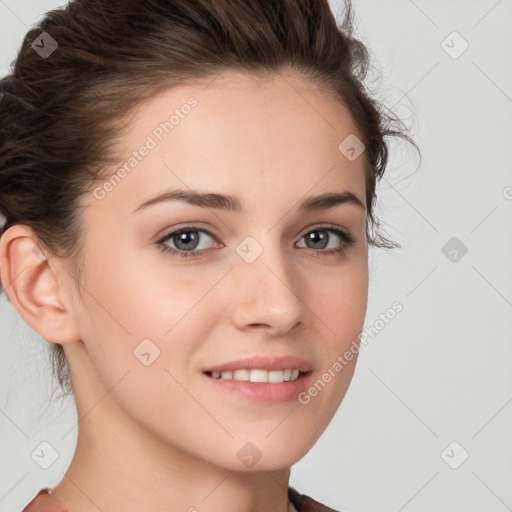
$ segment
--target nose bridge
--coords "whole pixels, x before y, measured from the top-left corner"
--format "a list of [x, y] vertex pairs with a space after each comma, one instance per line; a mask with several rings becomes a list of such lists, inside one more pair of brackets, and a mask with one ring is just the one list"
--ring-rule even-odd
[[240, 328], [251, 325], [263, 324], [277, 331], [284, 332], [294, 327], [299, 321], [303, 321], [304, 306], [299, 297], [298, 283], [296, 278], [293, 274], [293, 263], [277, 237], [267, 233], [254, 236], [247, 236], [236, 248], [236, 254], [233, 277], [236, 289], [234, 296], [236, 301], [233, 308], [233, 321]]

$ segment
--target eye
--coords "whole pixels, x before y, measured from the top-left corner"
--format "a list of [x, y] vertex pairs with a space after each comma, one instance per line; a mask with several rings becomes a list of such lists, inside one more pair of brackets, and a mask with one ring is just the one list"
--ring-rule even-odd
[[309, 231], [301, 238], [305, 240], [307, 248], [313, 249], [327, 255], [345, 253], [346, 249], [356, 241], [351, 234], [337, 227], [320, 227]]
[[[183, 257], [196, 256], [200, 250], [208, 249], [211, 245], [211, 241], [216, 241], [215, 237], [208, 231], [203, 229], [188, 226], [186, 227], [182, 227], [167, 234], [157, 242], [163, 252], [170, 253]], [[167, 244], [168, 241], [172, 243], [173, 247]]]
[[[204, 229], [191, 226], [184, 226], [170, 232], [160, 239], [156, 243], [164, 253], [170, 253], [181, 258], [194, 257], [198, 257], [202, 251], [206, 250], [213, 247], [212, 243], [218, 243], [216, 237], [211, 233]], [[320, 254], [327, 256], [344, 254], [345, 252], [355, 241], [352, 235], [338, 227], [330, 226], [323, 226], [309, 231], [300, 238], [305, 240], [306, 246], [296, 245], [301, 248], [312, 249]]]

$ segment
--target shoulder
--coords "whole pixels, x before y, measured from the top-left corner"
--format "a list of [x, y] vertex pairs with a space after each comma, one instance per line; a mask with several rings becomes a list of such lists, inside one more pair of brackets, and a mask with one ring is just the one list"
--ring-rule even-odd
[[[293, 488], [289, 486], [288, 495], [289, 499], [292, 503], [297, 511], [298, 512], [339, 512], [322, 504], [307, 495], [301, 494]], [[22, 512], [67, 512], [67, 510], [54, 500], [49, 493], [49, 488], [45, 488], [40, 490], [36, 496], [32, 500], [23, 510]]]
[[49, 493], [49, 488], [45, 488], [40, 490], [37, 494], [23, 510], [22, 512], [66, 512], [68, 511], [52, 498], [52, 497]]
[[342, 511], [337, 511], [322, 504], [307, 495], [301, 494], [293, 488], [289, 486], [288, 495], [289, 499], [292, 503], [298, 512], [340, 512]]

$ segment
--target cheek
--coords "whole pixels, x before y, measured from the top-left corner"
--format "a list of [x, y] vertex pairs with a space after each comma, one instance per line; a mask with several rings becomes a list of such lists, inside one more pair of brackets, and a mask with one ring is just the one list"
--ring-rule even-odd
[[311, 307], [324, 324], [326, 335], [324, 339], [328, 342], [326, 346], [333, 350], [342, 350], [344, 346], [351, 343], [360, 333], [363, 327], [367, 309], [368, 289], [368, 268], [364, 259], [360, 263], [340, 268], [338, 272], [330, 272], [321, 279], [317, 279], [315, 283], [310, 287], [312, 300]]
[[94, 268], [94, 273], [89, 273], [85, 286], [87, 292], [82, 293], [85, 303], [80, 310], [80, 330], [88, 348], [89, 356], [94, 362], [106, 385], [111, 384], [129, 369], [140, 369], [143, 365], [140, 359], [141, 354], [151, 353], [144, 358], [155, 358], [155, 365], [171, 369], [183, 367], [190, 353], [194, 351], [199, 340], [206, 338], [211, 327], [209, 319], [219, 319], [218, 309], [222, 307], [220, 301], [213, 302], [208, 295], [227, 269], [214, 269], [185, 266], [155, 264], [155, 260], [146, 262], [142, 259], [130, 259], [128, 251], [124, 254], [97, 255], [96, 263], [90, 263], [89, 268]]
[[[311, 382], [311, 386], [302, 397], [300, 412], [302, 412], [301, 420], [306, 424], [309, 420], [309, 435], [314, 442], [325, 429], [338, 409], [348, 389], [354, 373], [359, 351], [359, 336], [364, 326], [367, 304], [367, 266], [362, 259], [360, 264], [342, 266], [335, 272], [317, 274], [317, 279], [309, 281], [309, 301], [305, 301], [312, 310], [319, 342], [316, 346], [318, 359], [322, 364], [318, 371], [315, 379]], [[317, 420], [313, 425], [310, 420], [313, 416]]]
[[218, 278], [217, 273], [183, 265], [165, 264], [165, 256], [148, 258], [142, 258], [128, 252], [121, 254], [110, 253], [102, 258], [98, 258], [98, 263], [90, 263], [90, 268], [94, 268], [94, 274], [89, 277], [87, 286], [93, 296], [92, 300], [99, 308], [92, 304], [92, 308], [101, 318], [103, 326], [111, 326], [127, 334], [148, 337], [152, 335], [158, 338], [165, 336], [180, 320], [192, 312], [195, 306], [214, 284]]

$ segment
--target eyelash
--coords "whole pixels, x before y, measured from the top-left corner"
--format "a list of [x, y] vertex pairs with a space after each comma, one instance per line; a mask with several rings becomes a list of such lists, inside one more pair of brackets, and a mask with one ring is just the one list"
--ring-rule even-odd
[[[212, 233], [205, 229], [191, 226], [185, 226], [170, 232], [161, 238], [156, 243], [162, 252], [171, 254], [180, 258], [192, 258], [200, 256], [201, 251], [184, 251], [170, 247], [164, 243], [174, 237], [186, 232], [203, 232], [210, 236], [217, 241], [216, 237]], [[338, 248], [326, 250], [319, 250], [311, 249], [312, 251], [321, 253], [326, 256], [339, 256], [344, 255], [347, 249], [354, 244], [355, 240], [351, 234], [334, 226], [323, 226], [312, 229], [304, 234], [301, 239], [311, 233], [320, 231], [333, 232], [342, 240], [342, 244]]]

